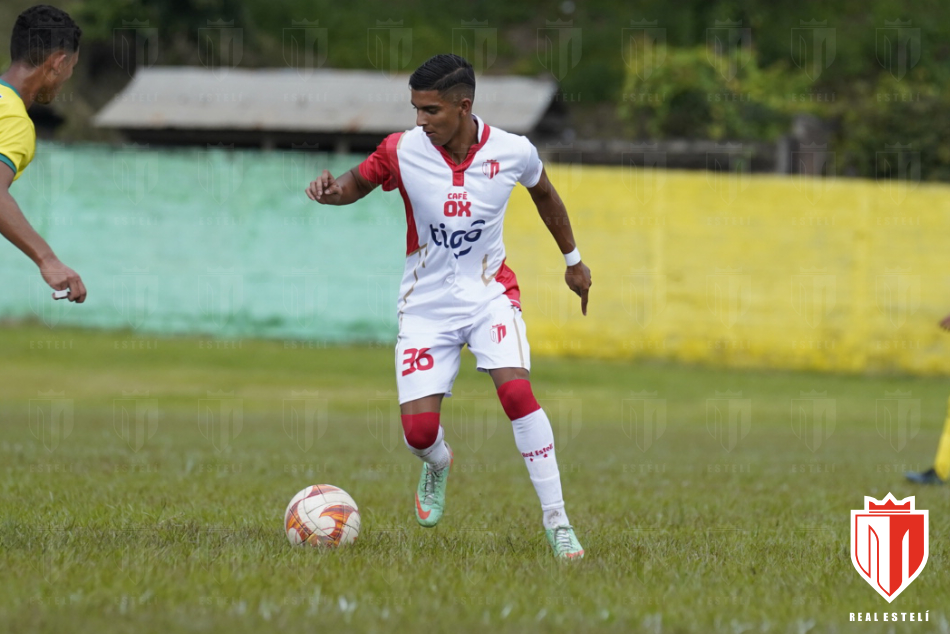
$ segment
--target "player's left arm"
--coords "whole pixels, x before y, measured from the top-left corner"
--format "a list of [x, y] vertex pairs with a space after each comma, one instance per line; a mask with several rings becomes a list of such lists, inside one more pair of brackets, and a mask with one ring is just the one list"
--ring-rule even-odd
[[[542, 219], [554, 238], [562, 254], [568, 254], [575, 250], [576, 246], [572, 229], [566, 208], [553, 185], [547, 177], [546, 170], [542, 169], [541, 175], [537, 184], [528, 189]], [[581, 297], [582, 314], [586, 315], [589, 288], [592, 284], [590, 270], [581, 260], [572, 266], [567, 266], [565, 274], [565, 280], [570, 289]]]

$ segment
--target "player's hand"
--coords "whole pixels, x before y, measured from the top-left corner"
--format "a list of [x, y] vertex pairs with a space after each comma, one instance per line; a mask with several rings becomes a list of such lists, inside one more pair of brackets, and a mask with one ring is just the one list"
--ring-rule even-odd
[[44, 263], [40, 268], [42, 276], [52, 289], [57, 290], [63, 290], [68, 288], [70, 292], [67, 298], [70, 302], [83, 303], [86, 297], [87, 292], [83, 283], [79, 275], [73, 270], [58, 260], [53, 260], [52, 262]]
[[950, 315], [949, 315], [939, 322], [939, 325], [942, 329], [950, 331]]
[[577, 264], [566, 268], [565, 280], [569, 288], [574, 292], [580, 296], [582, 313], [586, 316], [587, 312], [588, 296], [589, 289], [592, 284], [590, 270], [582, 261]]
[[328, 170], [324, 170], [322, 174], [312, 181], [306, 190], [307, 195], [310, 199], [323, 204], [332, 204], [338, 202], [342, 194], [342, 189], [332, 175]]

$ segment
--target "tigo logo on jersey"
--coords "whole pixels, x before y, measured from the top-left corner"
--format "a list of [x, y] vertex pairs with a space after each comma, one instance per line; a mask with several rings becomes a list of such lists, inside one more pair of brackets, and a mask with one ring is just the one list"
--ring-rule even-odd
[[490, 335], [491, 341], [497, 344], [501, 342], [504, 338], [506, 334], [506, 326], [503, 324], [496, 324], [491, 327]]
[[865, 495], [865, 509], [851, 510], [851, 557], [854, 567], [865, 580], [890, 603], [923, 571], [929, 555], [929, 514], [927, 510], [915, 510], [915, 496], [910, 496], [898, 502], [889, 492], [882, 501]]
[[[472, 224], [469, 230], [463, 230], [455, 231], [450, 234], [446, 231], [446, 227], [444, 223], [440, 223], [438, 228], [430, 223], [430, 230], [433, 241], [435, 245], [455, 250], [463, 246], [464, 242], [474, 243], [478, 241], [482, 233], [481, 225], [485, 225], [485, 220], [475, 220]], [[456, 259], [467, 254], [471, 251], [472, 247], [468, 247], [460, 251], [453, 253]], [[438, 241], [441, 235], [442, 241]]]
[[487, 160], [483, 162], [482, 167], [483, 174], [487, 176], [490, 180], [491, 179], [500, 172], [500, 163], [496, 160]]

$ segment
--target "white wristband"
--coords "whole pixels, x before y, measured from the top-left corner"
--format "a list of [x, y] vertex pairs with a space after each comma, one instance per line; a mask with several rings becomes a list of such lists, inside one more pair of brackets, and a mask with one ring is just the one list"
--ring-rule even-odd
[[575, 246], [574, 250], [569, 253], [563, 254], [567, 267], [573, 266], [581, 262], [581, 256], [578, 249]]

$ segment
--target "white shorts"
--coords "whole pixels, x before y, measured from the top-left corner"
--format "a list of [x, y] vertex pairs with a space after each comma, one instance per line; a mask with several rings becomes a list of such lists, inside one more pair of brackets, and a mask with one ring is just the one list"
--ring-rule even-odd
[[440, 394], [451, 397], [451, 389], [459, 371], [462, 347], [466, 344], [475, 356], [477, 370], [485, 372], [493, 369], [511, 367], [530, 370], [530, 352], [520, 308], [514, 306], [505, 295], [491, 302], [483, 312], [473, 315], [471, 323], [452, 330], [440, 328], [440, 323], [409, 315], [401, 315], [395, 358], [398, 398], [400, 404], [431, 395]]

